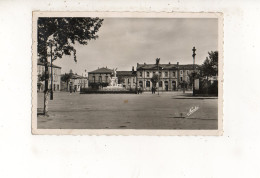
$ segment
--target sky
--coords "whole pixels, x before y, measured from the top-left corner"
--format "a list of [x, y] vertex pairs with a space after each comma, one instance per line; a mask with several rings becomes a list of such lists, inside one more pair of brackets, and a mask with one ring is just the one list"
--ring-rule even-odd
[[197, 49], [195, 63], [201, 65], [207, 56], [209, 51], [216, 51], [218, 46], [218, 26], [217, 19], [201, 18], [104, 18], [103, 23], [98, 33], [99, 37], [98, 39], [89, 41], [88, 45], [84, 45], [74, 44], [77, 51], [77, 64], [73, 59], [73, 55], [69, 56], [64, 56], [60, 59], [54, 60], [54, 64], [62, 67], [61, 73], [68, 73], [71, 68], [74, 73], [82, 75], [85, 70], [88, 72], [95, 70], [99, 67], [107, 67], [111, 69], [115, 68], [119, 71], [126, 70], [130, 71], [133, 65], [136, 69], [137, 63], [143, 64], [144, 63], [151, 64], [155, 63], [155, 58], [161, 58], [160, 63], [169, 63], [174, 64], [178, 62], [181, 64], [193, 64], [192, 53], [192, 49], [194, 45]]

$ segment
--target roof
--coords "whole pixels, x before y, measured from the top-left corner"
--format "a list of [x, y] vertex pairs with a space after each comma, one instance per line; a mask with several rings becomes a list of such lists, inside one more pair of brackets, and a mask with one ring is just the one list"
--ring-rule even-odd
[[117, 76], [135, 76], [136, 75], [136, 71], [131, 72], [133, 71], [117, 71]]
[[[184, 65], [179, 65], [179, 69], [183, 69], [184, 68], [186, 70], [193, 70], [193, 64], [188, 64]], [[199, 69], [200, 65], [195, 64], [195, 69]]]
[[[53, 64], [52, 65], [53, 68], [57, 68], [61, 69], [61, 67]], [[37, 65], [45, 66], [44, 65], [44, 63], [40, 62], [38, 62]], [[48, 63], [48, 67], [51, 67], [51, 65], [49, 61]]]
[[112, 69], [108, 69], [108, 68], [103, 67], [101, 68], [100, 68], [96, 70], [89, 72], [87, 73], [107, 73], [105, 74], [110, 73], [110, 74], [114, 71]]
[[75, 74], [74, 73], [71, 77], [71, 79], [87, 79], [87, 77], [85, 77]]
[[[179, 68], [179, 69], [183, 69], [184, 67], [184, 70], [193, 70], [193, 64], [180, 65], [174, 64], [159, 64], [159, 66], [160, 70], [164, 69], [166, 70], [167, 68], [167, 70], [171, 69], [176, 70]], [[137, 63], [137, 70], [147, 70], [151, 69], [149, 70], [154, 69], [152, 70], [158, 69], [158, 66], [155, 64], [141, 64]], [[199, 65], [195, 64], [195, 68], [198, 69], [199, 67]]]

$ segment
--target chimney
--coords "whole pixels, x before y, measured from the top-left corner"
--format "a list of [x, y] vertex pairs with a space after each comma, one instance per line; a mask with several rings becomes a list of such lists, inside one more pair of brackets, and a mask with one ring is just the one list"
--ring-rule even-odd
[[179, 64], [179, 62], [177, 62], [177, 67]]
[[132, 74], [134, 71], [134, 66], [132, 66]]
[[146, 65], [146, 63], [143, 64]]
[[169, 64], [171, 64], [170, 61]]

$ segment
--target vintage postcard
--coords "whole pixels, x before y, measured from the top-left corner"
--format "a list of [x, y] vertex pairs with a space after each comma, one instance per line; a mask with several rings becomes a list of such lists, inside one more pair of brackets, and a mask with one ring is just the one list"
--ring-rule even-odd
[[32, 134], [79, 135], [188, 135], [194, 136], [201, 135], [222, 135], [223, 129], [223, 15], [219, 13], [210, 13], [122, 12], [32, 12], [33, 19], [32, 34], [33, 41], [32, 54]]

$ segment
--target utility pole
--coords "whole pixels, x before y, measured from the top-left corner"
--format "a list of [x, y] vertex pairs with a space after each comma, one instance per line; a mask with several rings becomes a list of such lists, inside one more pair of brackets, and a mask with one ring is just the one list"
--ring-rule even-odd
[[192, 56], [193, 58], [193, 96], [195, 96], [195, 60], [196, 52], [195, 54], [196, 50], [195, 45], [192, 50], [193, 52]]

